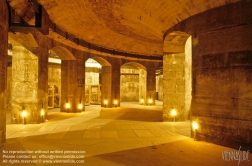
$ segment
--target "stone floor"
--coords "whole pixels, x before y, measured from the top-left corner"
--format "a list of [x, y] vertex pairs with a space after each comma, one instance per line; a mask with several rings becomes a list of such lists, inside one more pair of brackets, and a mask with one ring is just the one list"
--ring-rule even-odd
[[[205, 142], [195, 141], [190, 138], [190, 122], [162, 122], [162, 106], [160, 102], [155, 106], [142, 106], [135, 103], [122, 103], [120, 108], [102, 108], [99, 106], [86, 106], [86, 111], [81, 113], [60, 113], [58, 109], [49, 110], [48, 121], [42, 124], [9, 124], [9, 114], [7, 114], [7, 140], [4, 147], [1, 148], [0, 159], [0, 165], [11, 165], [3, 162], [16, 162], [8, 155], [12, 151], [18, 151], [14, 156], [19, 165], [81, 165], [73, 162], [86, 162], [83, 164], [90, 166], [136, 165], [215, 165], [238, 165], [239, 161], [223, 160], [223, 156], [224, 152], [238, 151], [238, 149], [233, 149]], [[54, 155], [60, 155], [62, 151], [73, 151], [69, 154], [74, 155], [76, 151], [83, 153], [85, 150], [84, 159], [82, 155], [79, 160], [74, 156], [74, 160], [66, 160], [72, 164], [52, 163], [56, 160]], [[48, 155], [49, 152], [45, 153], [40, 151], [36, 154], [34, 159], [26, 158], [27, 154], [22, 152], [25, 150], [34, 151], [42, 150], [55, 152], [54, 154], [50, 153], [51, 157], [39, 158], [41, 154]], [[251, 161], [240, 161], [239, 165], [252, 165]], [[22, 164], [21, 161], [25, 162], [38, 161], [42, 164]], [[247, 160], [252, 160], [252, 156], [249, 152]]]

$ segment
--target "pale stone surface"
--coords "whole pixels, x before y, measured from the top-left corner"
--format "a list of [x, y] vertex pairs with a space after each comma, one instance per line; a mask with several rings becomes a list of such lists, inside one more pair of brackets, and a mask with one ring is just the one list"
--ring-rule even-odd
[[38, 109], [38, 102], [37, 98], [38, 94], [38, 59], [36, 55], [35, 55], [29, 50], [22, 46], [13, 46], [12, 69], [12, 98], [11, 102], [12, 106], [12, 112], [11, 119], [12, 123], [23, 123], [23, 119], [21, 115], [22, 111], [25, 110], [27, 111], [26, 123], [37, 123], [38, 121], [38, 116], [39, 116], [37, 111]]
[[[146, 105], [147, 101], [146, 103], [147, 97], [146, 98], [147, 93], [147, 91], [146, 93], [147, 89], [146, 84], [147, 74], [145, 69], [141, 69], [140, 67], [139, 72], [139, 104], [141, 104]], [[142, 104], [142, 98], [144, 102]]]
[[128, 101], [139, 101], [139, 69], [136, 67], [132, 65], [124, 65], [121, 67], [121, 71], [120, 86], [121, 102]]

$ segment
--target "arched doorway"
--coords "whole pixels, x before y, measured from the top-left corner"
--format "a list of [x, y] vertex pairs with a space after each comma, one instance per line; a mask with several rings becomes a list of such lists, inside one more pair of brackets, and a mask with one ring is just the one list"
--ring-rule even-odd
[[[93, 96], [97, 104], [101, 104], [102, 107], [112, 107], [112, 104], [113, 106], [115, 100], [112, 95], [111, 93], [112, 89], [112, 67], [110, 63], [105, 59], [101, 57], [95, 56], [92, 57], [85, 62], [89, 62], [85, 64], [87, 65], [91, 62], [95, 62], [97, 69], [94, 69], [99, 71], [99, 78], [99, 83], [98, 81], [96, 77], [96, 80], [96, 85], [92, 87], [94, 92]], [[90, 95], [91, 99], [90, 102], [92, 99], [92, 95], [91, 97]], [[97, 77], [96, 75], [97, 78], [98, 76], [96, 73]], [[93, 90], [91, 89], [90, 89], [91, 91]], [[91, 59], [93, 60], [90, 60]]]
[[85, 63], [85, 106], [92, 105], [100, 105], [101, 103], [101, 67], [102, 67], [98, 62], [91, 58], [89, 58]]
[[142, 65], [138, 63], [134, 62], [130, 62], [122, 65], [120, 70], [121, 74], [120, 81], [120, 98], [121, 102], [137, 102], [142, 105], [151, 104], [152, 104], [151, 100], [155, 100], [153, 99], [148, 98], [146, 88], [146, 79], [147, 75], [146, 68]]

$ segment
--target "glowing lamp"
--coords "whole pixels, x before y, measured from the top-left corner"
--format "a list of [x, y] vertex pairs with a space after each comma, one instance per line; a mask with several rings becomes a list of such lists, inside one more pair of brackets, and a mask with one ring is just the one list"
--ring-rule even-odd
[[148, 100], [149, 104], [152, 104], [153, 102], [152, 98], [151, 98]]
[[114, 101], [115, 106], [118, 102], [117, 100], [114, 100]]
[[114, 100], [114, 105], [117, 105], [118, 103], [118, 101], [116, 100]]
[[41, 116], [44, 116], [45, 112], [43, 108], [41, 111]]
[[105, 108], [107, 106], [108, 102], [108, 100], [106, 98], [104, 101]]
[[173, 117], [177, 115], [177, 113], [175, 109], [172, 109], [171, 112], [171, 114]]
[[144, 99], [142, 97], [141, 101], [141, 104], [144, 104]]
[[83, 105], [81, 103], [78, 105], [78, 109], [81, 110], [83, 109]]
[[172, 109], [171, 112], [171, 116], [173, 116], [174, 120], [175, 123], [175, 117], [177, 114], [177, 113], [175, 109]]
[[23, 110], [21, 114], [21, 115], [23, 118], [23, 124], [26, 124], [26, 120], [27, 112], [26, 110]]
[[193, 130], [197, 130], [198, 128], [198, 123], [194, 121], [192, 123]]
[[68, 109], [70, 108], [70, 104], [68, 103], [67, 102], [65, 106], [67, 110]]
[[22, 114], [23, 119], [24, 118], [28, 115], [27, 114], [26, 110], [23, 110], [21, 116]]

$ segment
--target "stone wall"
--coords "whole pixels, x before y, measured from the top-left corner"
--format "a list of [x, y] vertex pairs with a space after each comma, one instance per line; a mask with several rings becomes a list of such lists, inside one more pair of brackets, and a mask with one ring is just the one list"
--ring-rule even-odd
[[252, 107], [251, 103], [252, 99], [252, 69], [252, 16], [252, 1], [240, 1], [240, 2], [228, 5], [211, 10], [205, 12], [194, 16], [178, 24], [166, 32], [166, 34], [176, 31], [181, 31], [192, 35], [192, 67], [193, 77], [192, 92], [191, 115], [191, 120], [199, 123], [199, 128], [197, 131], [197, 139], [220, 143], [220, 144], [233, 145], [238, 147], [242, 145], [251, 145], [252, 139]]
[[128, 101], [138, 101], [139, 99], [139, 70], [138, 68], [133, 66], [134, 65], [125, 65], [125, 68], [123, 65], [121, 68], [121, 78], [120, 80], [121, 102]]
[[7, 69], [7, 92], [6, 94], [7, 106], [6, 110], [9, 111], [11, 111], [11, 97], [12, 99], [11, 95], [12, 89], [11, 91], [12, 83], [12, 66], [8, 66]]
[[0, 1], [0, 39], [1, 37], [0, 44], [0, 79], [1, 77], [0, 82], [0, 146], [1, 148], [6, 139], [6, 97], [7, 81], [7, 60], [8, 40], [8, 11], [7, 2], [5, 1]]
[[156, 86], [157, 98], [159, 101], [163, 101], [163, 75], [159, 75], [157, 76], [156, 77]]
[[86, 66], [85, 73], [86, 77], [85, 75], [86, 80], [85, 78], [85, 83], [86, 85], [95, 84], [100, 84], [101, 80], [100, 79], [100, 70], [99, 68], [87, 67]]

